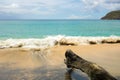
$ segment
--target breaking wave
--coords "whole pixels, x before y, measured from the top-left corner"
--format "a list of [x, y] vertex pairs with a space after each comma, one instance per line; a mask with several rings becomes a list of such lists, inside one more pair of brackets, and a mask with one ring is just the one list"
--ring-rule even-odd
[[85, 45], [96, 44], [111, 43], [120, 43], [120, 36], [115, 36], [103, 37], [99, 36], [101, 37], [93, 37], [77, 36], [70, 36], [58, 35], [56, 36], [48, 36], [44, 38], [41, 39], [37, 38], [21, 39], [12, 39], [0, 40], [0, 48], [15, 48], [19, 47], [26, 48], [47, 48], [52, 47], [56, 45]]

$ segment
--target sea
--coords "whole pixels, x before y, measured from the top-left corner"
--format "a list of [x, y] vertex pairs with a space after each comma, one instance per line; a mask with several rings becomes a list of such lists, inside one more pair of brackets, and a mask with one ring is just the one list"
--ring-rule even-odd
[[120, 20], [0, 20], [0, 48], [18, 47], [31, 48], [36, 48], [34, 47], [41, 48], [54, 46], [57, 42], [58, 44], [61, 40], [61, 42], [66, 43], [67, 41], [68, 45], [70, 43], [75, 43], [81, 45], [85, 45], [89, 43], [91, 41], [93, 41], [99, 44], [102, 41], [106, 39], [116, 39], [120, 40]]

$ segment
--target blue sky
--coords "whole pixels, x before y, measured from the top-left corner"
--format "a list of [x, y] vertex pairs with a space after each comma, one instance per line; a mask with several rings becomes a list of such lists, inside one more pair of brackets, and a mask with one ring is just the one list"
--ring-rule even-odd
[[0, 19], [98, 19], [105, 15], [107, 12], [115, 10], [120, 10], [120, 0], [0, 0]]

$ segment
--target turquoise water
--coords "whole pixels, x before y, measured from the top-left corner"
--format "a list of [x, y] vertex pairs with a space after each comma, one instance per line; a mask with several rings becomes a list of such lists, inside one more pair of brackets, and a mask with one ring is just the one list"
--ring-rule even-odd
[[120, 20], [23, 20], [3, 21], [1, 19], [0, 24], [0, 37], [1, 39], [14, 38], [42, 38], [48, 36], [64, 35], [69, 36], [112, 36], [110, 35], [120, 36]]

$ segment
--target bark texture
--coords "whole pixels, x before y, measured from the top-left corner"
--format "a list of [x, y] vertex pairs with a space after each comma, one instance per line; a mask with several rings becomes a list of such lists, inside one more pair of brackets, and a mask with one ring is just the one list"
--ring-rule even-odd
[[67, 50], [65, 53], [65, 58], [66, 56], [65, 63], [68, 68], [74, 68], [79, 69], [83, 72], [87, 74], [90, 78], [92, 80], [118, 80], [116, 79], [111, 75], [104, 69], [100, 66], [94, 63], [88, 61], [82, 58], [77, 55], [72, 51], [71, 50]]

